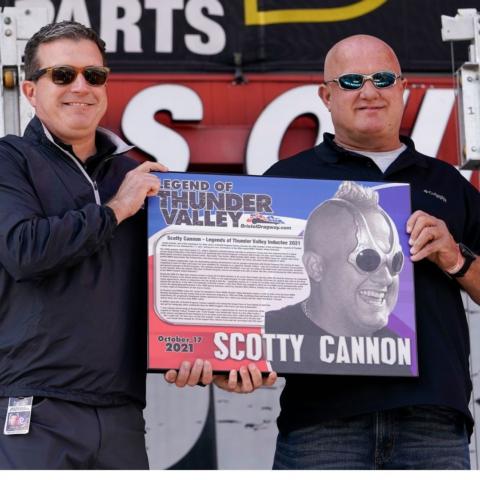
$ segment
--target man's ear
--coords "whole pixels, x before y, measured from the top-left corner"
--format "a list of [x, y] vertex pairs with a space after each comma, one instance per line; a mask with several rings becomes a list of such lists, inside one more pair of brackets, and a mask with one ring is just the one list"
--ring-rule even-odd
[[325, 84], [324, 83], [320, 85], [318, 90], [318, 94], [320, 98], [327, 108], [329, 112], [330, 110], [330, 103], [331, 93], [329, 87]]
[[34, 82], [26, 80], [22, 83], [21, 88], [24, 95], [32, 107], [36, 107], [36, 86]]
[[323, 278], [324, 266], [324, 262], [322, 256], [317, 253], [310, 251], [306, 251], [303, 255], [302, 260], [306, 271], [309, 278], [316, 282], [320, 282]]

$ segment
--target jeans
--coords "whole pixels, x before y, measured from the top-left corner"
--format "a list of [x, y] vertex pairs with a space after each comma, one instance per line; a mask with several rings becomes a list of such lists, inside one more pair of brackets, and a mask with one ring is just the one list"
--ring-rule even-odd
[[470, 469], [468, 437], [463, 416], [452, 409], [435, 406], [415, 406], [327, 421], [283, 435], [278, 436], [273, 469], [386, 469]]

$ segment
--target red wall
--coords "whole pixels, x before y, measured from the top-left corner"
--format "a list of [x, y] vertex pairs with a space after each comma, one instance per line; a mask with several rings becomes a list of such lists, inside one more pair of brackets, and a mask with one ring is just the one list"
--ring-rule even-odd
[[[130, 99], [139, 92], [149, 87], [161, 84], [183, 85], [194, 90], [202, 99], [204, 110], [203, 119], [199, 122], [174, 122], [168, 112], [158, 112], [155, 117], [157, 121], [181, 134], [190, 147], [190, 158], [189, 171], [244, 172], [246, 145], [251, 128], [264, 108], [279, 95], [295, 87], [308, 84], [318, 84], [323, 80], [320, 74], [256, 74], [248, 75], [246, 84], [235, 85], [231, 75], [217, 74], [113, 74], [108, 84], [110, 107], [102, 124], [121, 134], [121, 119], [125, 108]], [[406, 107], [402, 125], [402, 134], [411, 135], [425, 92], [430, 88], [453, 88], [453, 79], [448, 76], [428, 76], [406, 75], [409, 82], [410, 95]], [[293, 121], [282, 141], [279, 157], [284, 158], [313, 145], [317, 134], [317, 120], [312, 116], [303, 116]], [[456, 118], [453, 108], [437, 157], [457, 166]], [[474, 172], [472, 182], [478, 187], [478, 172]], [[140, 154], [138, 158], [147, 158]]]

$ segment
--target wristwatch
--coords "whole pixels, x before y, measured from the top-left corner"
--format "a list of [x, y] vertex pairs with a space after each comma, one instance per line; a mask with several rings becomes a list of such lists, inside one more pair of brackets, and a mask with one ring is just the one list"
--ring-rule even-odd
[[461, 243], [458, 243], [460, 253], [464, 260], [463, 266], [455, 273], [447, 273], [452, 278], [460, 278], [464, 276], [470, 267], [473, 262], [476, 258], [476, 255], [468, 247]]

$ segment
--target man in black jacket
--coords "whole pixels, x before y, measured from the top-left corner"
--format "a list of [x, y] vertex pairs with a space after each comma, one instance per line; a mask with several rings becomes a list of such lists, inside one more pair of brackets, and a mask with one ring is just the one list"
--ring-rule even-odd
[[267, 171], [266, 175], [411, 183], [413, 213], [407, 222], [406, 230], [410, 235], [410, 258], [414, 263], [419, 373], [419, 378], [288, 375], [281, 399], [281, 413], [278, 421], [279, 431], [274, 467], [280, 469], [306, 468], [329, 469], [436, 469], [469, 467], [468, 439], [474, 425], [468, 407], [470, 395], [468, 327], [460, 295], [461, 287], [478, 303], [480, 299], [480, 262], [475, 252], [480, 252], [480, 194], [453, 167], [417, 152], [411, 140], [399, 135], [403, 109], [403, 94], [406, 86], [397, 57], [390, 47], [377, 38], [358, 34], [334, 45], [325, 59], [324, 81], [319, 90], [319, 96], [331, 113], [336, 135], [326, 134], [322, 143], [314, 148], [277, 163]]
[[8, 136], [0, 141], [0, 419], [4, 431], [0, 436], [0, 468], [147, 468], [142, 410], [145, 404], [146, 316], [146, 240], [145, 215], [141, 208], [146, 197], [157, 193], [160, 181], [150, 172], [167, 170], [155, 162], [137, 163], [125, 155], [130, 148], [111, 132], [97, 127], [107, 108], [106, 83], [109, 71], [105, 64], [105, 44], [94, 31], [74, 22], [63, 22], [45, 26], [29, 40], [25, 52], [25, 81], [21, 88], [36, 112], [23, 137]]

